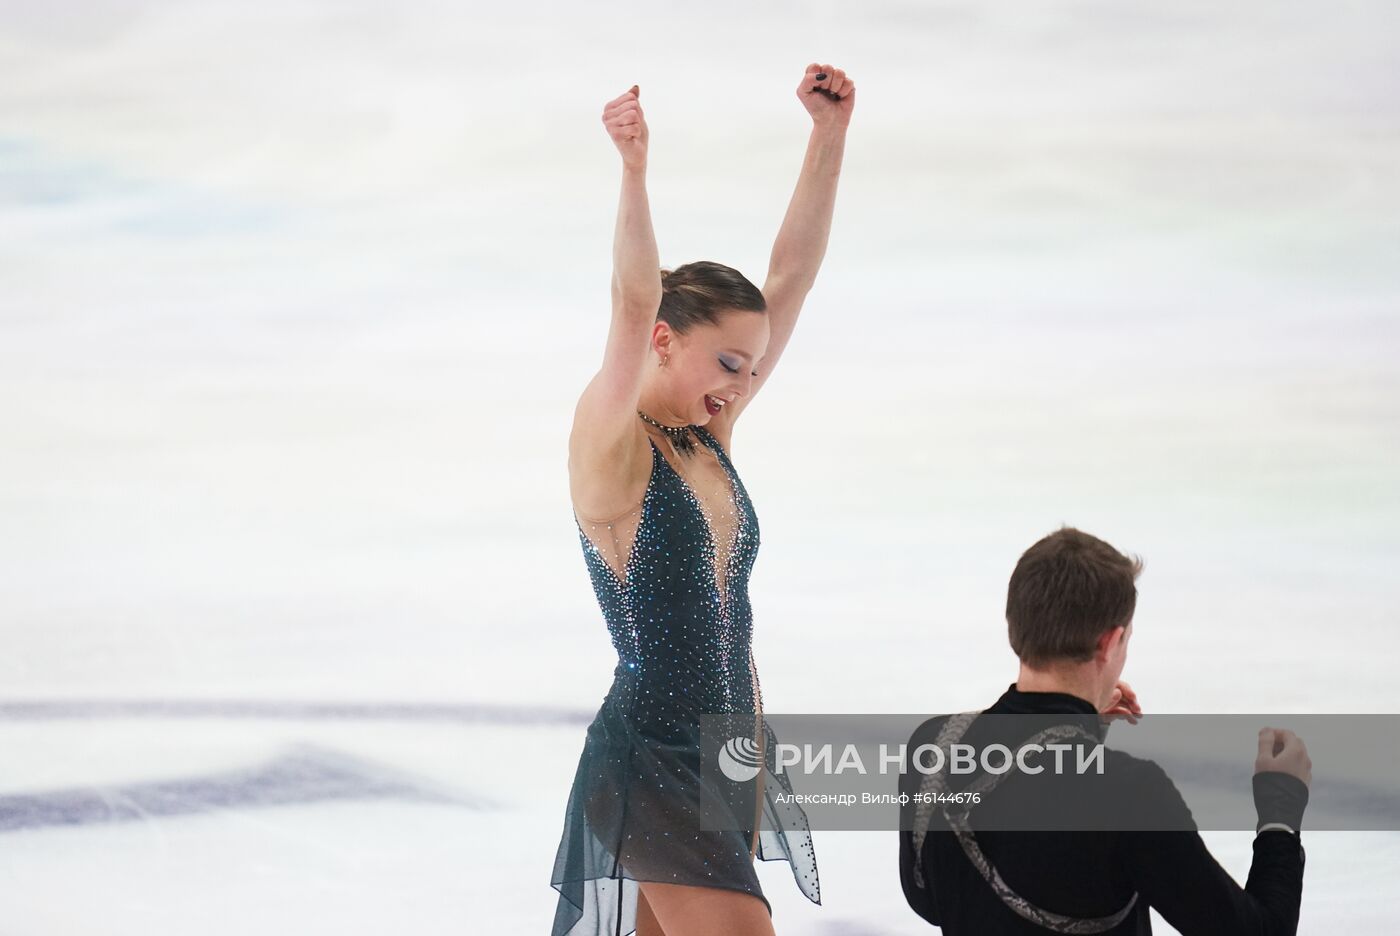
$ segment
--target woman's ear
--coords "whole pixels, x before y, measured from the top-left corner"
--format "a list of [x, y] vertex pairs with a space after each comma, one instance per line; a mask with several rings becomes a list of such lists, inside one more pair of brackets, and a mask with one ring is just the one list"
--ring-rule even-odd
[[654, 325], [651, 340], [653, 350], [663, 359], [673, 350], [672, 341], [673, 332], [667, 323], [658, 320]]

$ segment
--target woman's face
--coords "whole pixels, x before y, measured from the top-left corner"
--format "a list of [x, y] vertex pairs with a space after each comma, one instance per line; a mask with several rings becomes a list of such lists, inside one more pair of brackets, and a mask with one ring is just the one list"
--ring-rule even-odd
[[668, 344], [659, 353], [669, 356], [666, 367], [660, 369], [660, 376], [666, 382], [664, 392], [668, 410], [690, 424], [704, 425], [735, 400], [749, 393], [755, 373], [768, 345], [770, 329], [767, 313], [730, 309], [721, 314], [718, 325], [698, 325], [681, 335], [659, 322], [656, 337]]

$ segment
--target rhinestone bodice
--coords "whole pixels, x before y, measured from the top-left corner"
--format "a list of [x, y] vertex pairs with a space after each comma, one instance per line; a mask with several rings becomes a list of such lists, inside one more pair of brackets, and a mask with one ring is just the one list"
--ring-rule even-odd
[[[588, 570], [618, 656], [612, 684], [587, 730], [571, 790], [551, 883], [561, 892], [552, 936], [621, 936], [637, 926], [640, 881], [657, 881], [746, 892], [768, 903], [755, 871], [757, 860], [787, 860], [802, 894], [819, 905], [820, 887], [809, 823], [785, 772], [775, 768], [776, 735], [762, 714], [762, 700], [752, 654], [748, 581], [759, 544], [758, 522], [746, 491], [718, 440], [702, 427], [690, 427], [698, 443], [688, 455], [674, 450], [674, 432], [645, 430], [652, 447], [651, 472], [642, 496], [625, 514], [606, 520], [575, 516]], [[723, 776], [704, 755], [706, 733], [725, 740], [752, 739], [764, 768], [748, 783]]]
[[[719, 442], [704, 427], [691, 427], [703, 444], [691, 458], [717, 458], [730, 485], [727, 507], [732, 507], [732, 523], [712, 523], [713, 507], [708, 507], [651, 440], [652, 470], [624, 556], [621, 574], [575, 516], [592, 583], [619, 658], [608, 698], [639, 725], [664, 737], [681, 717], [693, 723], [695, 713], [761, 712], [761, 693], [751, 651], [751, 612], [747, 584], [760, 542], [757, 517], [743, 485]], [[593, 530], [599, 541], [616, 544], [617, 538], [600, 535], [611, 530]]]

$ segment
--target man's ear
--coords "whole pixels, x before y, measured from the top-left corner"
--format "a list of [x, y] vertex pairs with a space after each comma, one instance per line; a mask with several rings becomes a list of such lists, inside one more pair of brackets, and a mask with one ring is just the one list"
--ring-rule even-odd
[[1096, 645], [1096, 658], [1105, 662], [1115, 649], [1117, 645], [1123, 638], [1126, 628], [1120, 625], [1101, 634]]

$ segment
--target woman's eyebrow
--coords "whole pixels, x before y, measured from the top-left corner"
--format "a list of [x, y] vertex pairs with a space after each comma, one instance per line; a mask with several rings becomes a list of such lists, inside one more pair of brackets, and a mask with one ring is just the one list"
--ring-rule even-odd
[[721, 349], [723, 352], [733, 354], [745, 360], [750, 360], [752, 359], [751, 355], [739, 350], [725, 348], [727, 349]]

